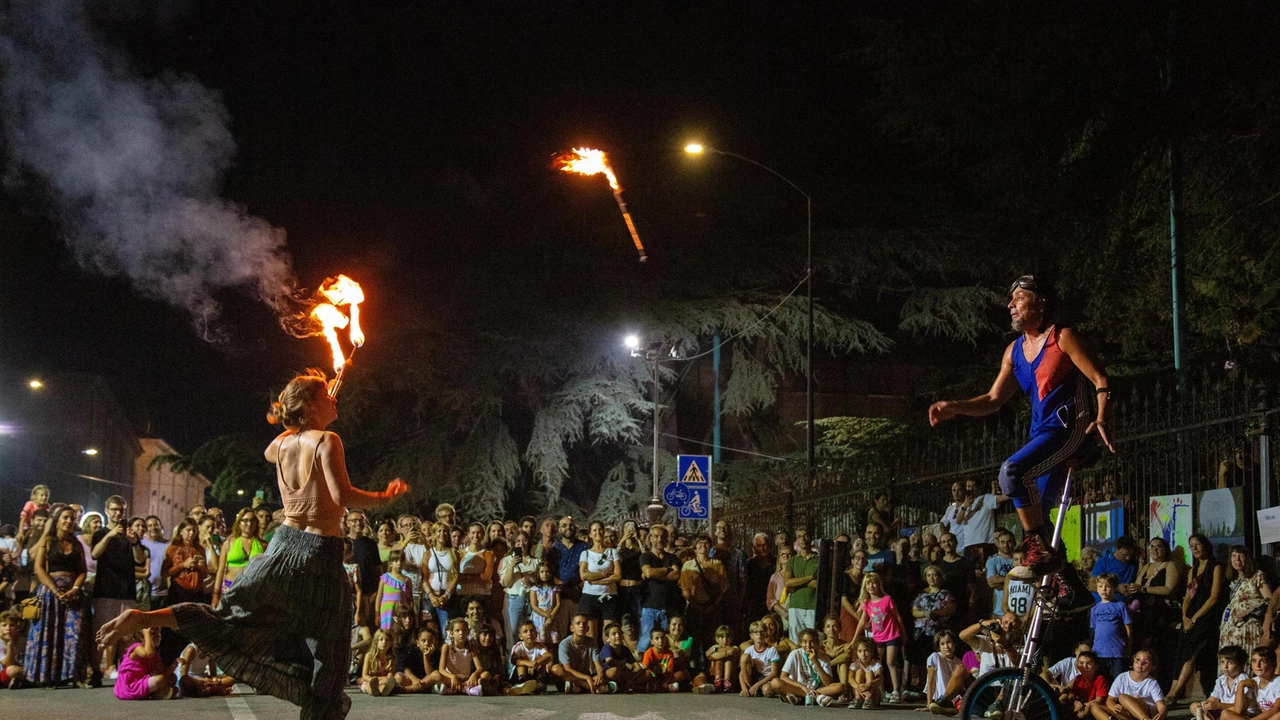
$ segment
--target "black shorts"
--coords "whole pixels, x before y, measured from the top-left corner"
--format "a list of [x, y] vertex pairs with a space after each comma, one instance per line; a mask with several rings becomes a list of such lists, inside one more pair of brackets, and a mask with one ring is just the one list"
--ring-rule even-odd
[[595, 595], [583, 593], [578, 602], [577, 613], [590, 619], [598, 621], [603, 620], [611, 622], [617, 622], [619, 617], [617, 597], [612, 595]]

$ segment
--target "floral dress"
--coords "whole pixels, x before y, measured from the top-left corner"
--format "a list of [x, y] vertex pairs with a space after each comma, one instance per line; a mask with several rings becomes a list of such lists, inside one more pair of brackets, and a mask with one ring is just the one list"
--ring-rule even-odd
[[1262, 620], [1260, 616], [1250, 617], [1250, 613], [1261, 607], [1265, 608], [1269, 601], [1269, 596], [1264, 593], [1266, 581], [1264, 574], [1258, 570], [1251, 578], [1236, 578], [1230, 585], [1230, 600], [1223, 614], [1220, 627], [1219, 647], [1234, 645], [1244, 648], [1248, 652], [1259, 645], [1262, 634]]
[[[559, 588], [553, 585], [536, 585], [532, 588], [536, 602], [536, 607], [549, 612], [555, 605]], [[536, 613], [532, 613], [531, 618], [535, 626], [538, 640], [545, 644], [552, 644], [559, 640], [558, 633], [547, 627], [548, 618]]]

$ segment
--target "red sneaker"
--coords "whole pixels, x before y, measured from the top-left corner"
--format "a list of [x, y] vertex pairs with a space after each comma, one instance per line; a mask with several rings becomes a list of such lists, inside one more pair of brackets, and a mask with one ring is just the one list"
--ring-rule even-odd
[[1065, 552], [1060, 548], [1056, 549], [1050, 546], [1048, 539], [1039, 532], [1028, 532], [1025, 536], [1020, 548], [1023, 554], [1023, 560], [1022, 565], [1012, 568], [1007, 576], [1024, 581], [1034, 581], [1046, 574], [1060, 570], [1065, 563]]

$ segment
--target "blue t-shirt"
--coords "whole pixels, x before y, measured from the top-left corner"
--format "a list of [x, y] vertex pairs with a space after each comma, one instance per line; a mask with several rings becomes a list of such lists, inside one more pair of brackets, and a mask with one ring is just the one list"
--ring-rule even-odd
[[1116, 658], [1124, 656], [1127, 643], [1127, 637], [1124, 626], [1130, 624], [1130, 618], [1126, 604], [1114, 600], [1111, 602], [1095, 604], [1091, 611], [1091, 627], [1094, 631], [1093, 651], [1101, 658]]
[[584, 542], [577, 541], [570, 547], [565, 547], [562, 541], [557, 541], [553, 547], [556, 573], [556, 577], [565, 585], [580, 585], [581, 581], [580, 574], [580, 561], [583, 554], [587, 551], [588, 547]]
[[1104, 573], [1110, 573], [1117, 576], [1119, 584], [1123, 585], [1134, 582], [1138, 569], [1138, 564], [1134, 559], [1126, 563], [1115, 558], [1113, 550], [1108, 550], [1096, 561], [1091, 572], [1091, 577], [1097, 577]]
[[[1013, 566], [1013, 561], [1012, 557], [1006, 558], [996, 554], [986, 560], [986, 578], [1001, 577], [1006, 577]], [[997, 615], [1002, 612], [1003, 604], [1003, 591], [1000, 589], [994, 589], [994, 607]]]
[[868, 556], [867, 564], [864, 569], [865, 572], [875, 572], [880, 564], [896, 564], [896, 554], [890, 549], [884, 549]]
[[615, 647], [606, 643], [601, 646], [598, 653], [601, 664], [607, 670], [613, 668], [620, 668], [635, 662], [634, 655], [626, 645]]

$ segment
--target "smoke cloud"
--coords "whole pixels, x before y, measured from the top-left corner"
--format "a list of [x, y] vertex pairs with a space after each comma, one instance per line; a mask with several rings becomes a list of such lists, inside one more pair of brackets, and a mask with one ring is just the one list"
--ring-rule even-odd
[[128, 278], [140, 293], [188, 309], [200, 334], [208, 340], [220, 340], [218, 291], [231, 288], [247, 290], [275, 309], [283, 319], [291, 313], [290, 295], [295, 285], [284, 232], [220, 196], [220, 184], [237, 148], [228, 127], [228, 113], [218, 94], [191, 77], [169, 73], [157, 78], [140, 78], [123, 52], [109, 46], [92, 28], [84, 0], [9, 0], [0, 18], [0, 102], [9, 164], [6, 183], [23, 184], [36, 177], [54, 201], [66, 242], [82, 266], [98, 273]]

